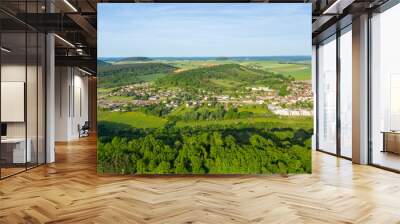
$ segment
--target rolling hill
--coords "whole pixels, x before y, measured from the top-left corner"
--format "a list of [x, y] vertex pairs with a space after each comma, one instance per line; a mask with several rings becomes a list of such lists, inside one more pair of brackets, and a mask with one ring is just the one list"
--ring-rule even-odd
[[102, 60], [97, 60], [97, 65], [98, 67], [107, 66], [111, 65], [111, 63], [106, 62]]
[[154, 63], [151, 62], [147, 63], [140, 63], [119, 65], [101, 66], [98, 67], [99, 87], [113, 87], [131, 84], [146, 81], [150, 81], [163, 75], [160, 74], [166, 74], [172, 72], [177, 69], [174, 66], [162, 63]]
[[143, 57], [125, 57], [127, 58], [122, 58], [115, 61], [114, 63], [119, 64], [124, 64], [133, 63], [148, 62], [153, 60], [151, 58]]
[[248, 67], [236, 64], [224, 64], [220, 65], [187, 70], [178, 73], [170, 74], [155, 81], [157, 85], [166, 86], [178, 87], [186, 89], [200, 89], [211, 90], [220, 92], [237, 90], [238, 88], [252, 86], [268, 86], [273, 89], [279, 89], [288, 84], [293, 79], [281, 75], [255, 69], [248, 68]]

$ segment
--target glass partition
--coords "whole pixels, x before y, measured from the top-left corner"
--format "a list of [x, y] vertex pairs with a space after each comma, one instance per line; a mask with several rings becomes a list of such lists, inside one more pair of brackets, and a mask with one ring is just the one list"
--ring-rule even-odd
[[340, 151], [341, 155], [348, 158], [352, 158], [352, 37], [351, 26], [350, 26], [342, 30], [340, 38], [340, 98]]
[[398, 31], [398, 24], [400, 20], [400, 4], [399, 4], [382, 13], [374, 15], [371, 19], [372, 49], [371, 95], [370, 102], [371, 138], [372, 142], [371, 155], [371, 162], [376, 165], [396, 170], [400, 170], [400, 103], [399, 99], [400, 91], [400, 65], [398, 55], [400, 51], [400, 34]]
[[45, 149], [46, 145], [45, 144], [45, 123], [46, 125], [45, 116], [45, 103], [46, 95], [45, 97], [46, 92], [45, 90], [46, 86], [45, 81], [46, 81], [45, 76], [46, 55], [45, 48], [46, 43], [45, 34], [42, 33], [38, 33], [38, 62], [37, 67], [38, 71], [37, 78], [37, 104], [38, 102], [37, 109], [37, 127], [38, 131], [37, 136], [37, 161], [39, 165], [45, 163], [46, 153]]
[[[22, 22], [0, 12], [0, 45], [1, 49], [0, 66], [0, 88], [1, 92], [0, 103], [1, 138], [0, 151], [0, 177], [1, 179], [37, 166], [37, 165], [45, 163], [45, 60], [46, 56], [45, 49], [46, 40], [44, 34]], [[6, 6], [9, 8], [16, 8], [18, 13], [39, 13], [43, 11], [43, 1], [21, 2], [17, 4], [1, 2], [0, 6]]]
[[27, 168], [33, 167], [37, 165], [38, 153], [37, 151], [38, 147], [38, 141], [37, 137], [38, 131], [38, 83], [38, 47], [37, 49], [38, 41], [38, 34], [34, 32], [28, 32], [27, 35], [27, 73], [27, 88], [26, 100], [27, 108], [26, 106], [27, 120], [27, 149], [30, 157], [27, 164]]
[[26, 78], [27, 72], [26, 61], [27, 57], [26, 46], [26, 32], [4, 33], [1, 34], [1, 45], [2, 49], [1, 64], [1, 125], [2, 129], [1, 144], [1, 162], [2, 160], [1, 172], [2, 178], [26, 170], [26, 162], [30, 162], [31, 151], [27, 150], [26, 134], [27, 132], [25, 107], [26, 91]]
[[324, 151], [331, 153], [336, 153], [336, 83], [336, 36], [333, 36], [319, 45], [318, 50], [318, 103], [318, 149]]

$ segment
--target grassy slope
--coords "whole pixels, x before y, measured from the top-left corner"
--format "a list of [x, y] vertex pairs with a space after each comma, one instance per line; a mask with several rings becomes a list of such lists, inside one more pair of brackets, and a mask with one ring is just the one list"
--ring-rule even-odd
[[310, 80], [311, 78], [311, 67], [306, 65], [290, 64], [284, 64], [286, 65], [277, 66], [274, 68], [268, 69], [273, 72], [282, 74], [286, 75], [290, 75], [294, 77], [297, 80]]
[[287, 76], [289, 76], [289, 75], [293, 77], [297, 80], [311, 80], [311, 66], [310, 64], [290, 63], [281, 63], [274, 61], [249, 61], [245, 62], [241, 62], [240, 64], [248, 66], [253, 65], [261, 67], [262, 69]]
[[256, 115], [268, 115], [272, 114], [267, 108], [266, 106], [255, 105], [253, 106], [243, 106], [238, 108], [238, 111], [241, 112], [248, 111], [246, 112], [251, 112]]
[[187, 126], [192, 127], [202, 127], [214, 125], [228, 125], [244, 123], [245, 124], [253, 124], [262, 123], [269, 124], [274, 127], [280, 127], [303, 128], [312, 128], [312, 119], [304, 117], [289, 118], [277, 117], [258, 117], [254, 118], [247, 118], [231, 119], [204, 121], [181, 121], [177, 122], [176, 127], [183, 127]]
[[166, 73], [156, 73], [154, 74], [142, 75], [138, 76], [138, 80], [139, 79], [142, 81], [146, 82], [150, 82], [154, 81], [159, 78], [161, 78], [167, 75]]
[[[260, 105], [245, 105], [247, 106], [242, 106], [238, 108], [238, 111], [241, 112], [251, 112], [256, 115], [272, 115], [272, 114], [264, 104], [264, 106]], [[170, 114], [170, 115], [177, 116], [185, 114], [187, 112], [193, 111], [193, 109], [191, 108], [189, 108], [184, 105], [181, 106], [173, 110]], [[213, 109], [205, 106], [208, 110], [212, 110]]]
[[111, 112], [99, 111], [98, 114], [98, 120], [101, 121], [107, 121], [126, 124], [130, 125], [137, 128], [159, 128], [165, 125], [166, 121], [166, 120], [155, 116], [149, 115], [139, 112]]

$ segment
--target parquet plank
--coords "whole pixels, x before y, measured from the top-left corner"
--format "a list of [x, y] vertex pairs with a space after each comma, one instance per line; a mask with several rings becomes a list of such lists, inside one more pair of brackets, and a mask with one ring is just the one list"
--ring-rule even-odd
[[96, 138], [90, 137], [67, 144], [57, 144], [56, 157], [58, 162], [31, 170], [25, 173], [0, 181], [0, 223], [173, 223], [382, 223], [400, 223], [400, 175], [372, 167], [355, 165], [348, 161], [318, 152], [313, 152], [313, 175], [291, 175], [287, 177], [278, 175], [266, 176], [255, 175], [221, 176], [156, 176], [98, 176], [96, 172]]

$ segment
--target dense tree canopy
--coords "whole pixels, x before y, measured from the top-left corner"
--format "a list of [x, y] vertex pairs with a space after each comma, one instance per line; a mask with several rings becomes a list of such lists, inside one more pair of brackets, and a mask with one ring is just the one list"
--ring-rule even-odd
[[149, 75], [161, 73], [168, 73], [173, 71], [176, 69], [174, 66], [162, 63], [150, 62], [144, 62], [146, 63], [123, 64], [119, 65], [115, 64], [108, 66], [98, 66], [98, 72], [97, 72], [99, 79], [98, 83], [99, 87], [105, 87], [105, 88], [121, 86], [131, 84], [142, 82], [144, 76]]
[[175, 173], [179, 174], [194, 173], [200, 174], [205, 173], [288, 173], [298, 173], [311, 172], [310, 138], [312, 130], [284, 128], [248, 128], [244, 125], [237, 127], [225, 127], [187, 128], [181, 129], [173, 127], [169, 128], [149, 130], [143, 130], [118, 126], [113, 126], [113, 124], [101, 123], [99, 127], [104, 135], [99, 138], [98, 149], [98, 166], [99, 172], [106, 172], [126, 174], [136, 173], [141, 174], [151, 173], [164, 174]]

